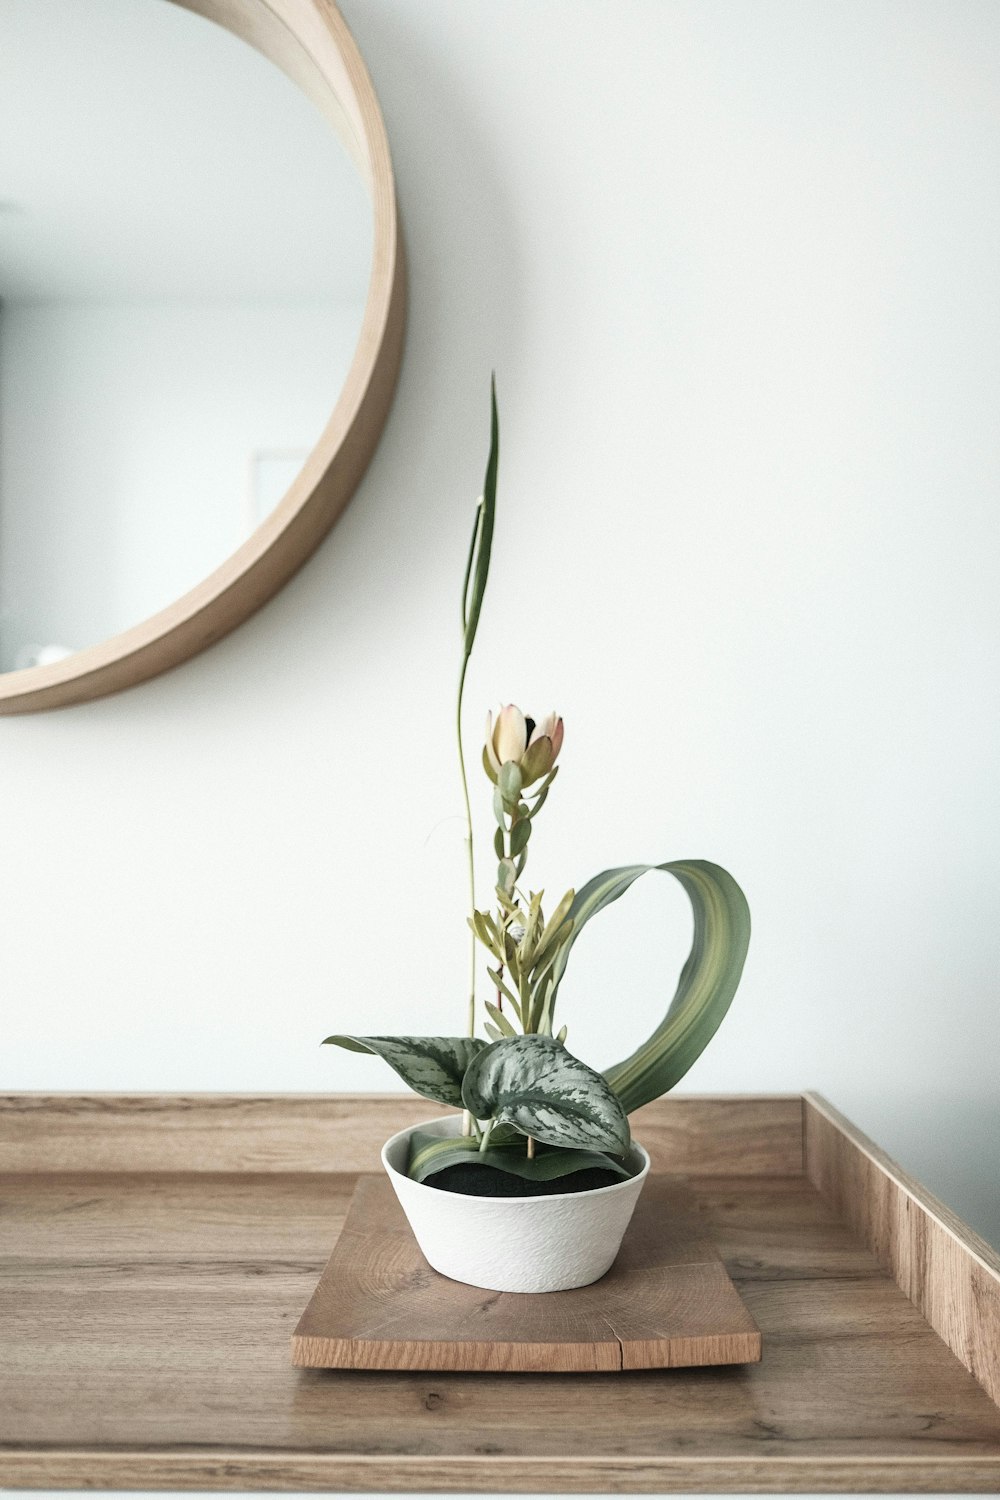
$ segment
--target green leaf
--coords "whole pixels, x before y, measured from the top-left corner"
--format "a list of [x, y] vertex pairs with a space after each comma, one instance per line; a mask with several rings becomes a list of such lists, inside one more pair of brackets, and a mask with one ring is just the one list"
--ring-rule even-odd
[[477, 937], [491, 952], [495, 946], [494, 940], [484, 913], [474, 909], [471, 917], [467, 919]]
[[723, 1020], [739, 984], [750, 940], [750, 912], [745, 896], [731, 874], [709, 861], [689, 860], [655, 865], [637, 865], [603, 871], [580, 890], [568, 912], [575, 924], [569, 941], [562, 946], [552, 972], [559, 987], [572, 946], [590, 918], [624, 894], [639, 877], [655, 869], [673, 875], [685, 889], [694, 912], [694, 941], [665, 1018], [648, 1039], [627, 1058], [603, 1074], [629, 1113], [672, 1089], [702, 1053]]
[[551, 1181], [589, 1168], [600, 1168], [613, 1172], [624, 1180], [633, 1174], [620, 1160], [599, 1151], [542, 1148], [532, 1159], [526, 1156], [523, 1137], [518, 1137], [515, 1146], [497, 1146], [493, 1144], [498, 1132], [491, 1136], [491, 1144], [485, 1152], [479, 1152], [475, 1139], [468, 1137], [439, 1137], [428, 1132], [413, 1131], [407, 1175], [419, 1182], [424, 1182], [446, 1168], [457, 1164], [490, 1166], [524, 1179], [534, 1181]]
[[490, 781], [495, 785], [497, 784], [497, 775], [492, 766], [485, 745], [482, 752], [482, 759], [483, 767]]
[[496, 1026], [488, 1022], [484, 1022], [484, 1030], [491, 1041], [497, 1041], [503, 1038], [503, 1032]]
[[495, 831], [494, 838], [494, 851], [498, 860], [504, 858], [506, 853], [505, 844], [505, 830], [503, 826], [498, 826]]
[[324, 1039], [324, 1044], [333, 1044], [354, 1052], [369, 1053], [380, 1057], [417, 1093], [431, 1100], [459, 1108], [463, 1107], [462, 1082], [470, 1061], [487, 1046], [481, 1039], [470, 1037], [455, 1038], [401, 1037], [333, 1035]]
[[552, 1017], [555, 992], [554, 985], [550, 982], [546, 987], [543, 1001], [537, 1024], [537, 1030], [541, 1035], [552, 1036]]
[[495, 377], [491, 381], [491, 438], [482, 498], [478, 506], [468, 560], [463, 591], [464, 656], [466, 663], [471, 654], [478, 626], [489, 570], [495, 520], [496, 496], [499, 450], [499, 437], [495, 382]]
[[548, 951], [567, 918], [573, 905], [576, 893], [571, 889], [563, 896], [545, 927], [534, 956], [534, 962], [538, 964]]
[[517, 762], [513, 760], [508, 760], [502, 765], [498, 781], [498, 786], [504, 802], [516, 807], [520, 795], [522, 784], [522, 777], [520, 768]]
[[474, 916], [466, 919], [468, 925], [476, 937], [499, 962], [503, 962], [504, 956], [499, 944], [499, 936], [494, 940], [490, 935], [489, 927], [481, 920], [483, 914], [476, 912]]
[[534, 818], [541, 809], [547, 799], [551, 785], [559, 771], [560, 767], [556, 766], [541, 784], [537, 792], [532, 792], [533, 804], [527, 816]]
[[528, 971], [532, 966], [543, 922], [541, 905], [542, 893], [531, 893], [527, 916], [522, 913], [524, 933], [517, 946], [518, 956], [522, 971]]
[[544, 1030], [540, 1023], [547, 1004], [550, 1022], [554, 1011], [556, 984], [552, 976], [561, 952], [568, 943], [573, 930], [573, 922], [567, 919], [560, 928], [555, 942], [550, 944], [541, 957], [534, 960], [530, 978], [532, 998], [530, 1030]]
[[494, 985], [509, 1002], [513, 1008], [519, 1021], [522, 1020], [520, 1002], [505, 983], [499, 971], [487, 966], [487, 973]]
[[504, 936], [505, 959], [511, 975], [515, 982], [519, 982], [520, 976], [522, 971], [518, 946], [511, 935], [509, 929], [505, 929]]
[[493, 791], [493, 810], [496, 821], [499, 828], [506, 830], [506, 815], [502, 796], [499, 785], [495, 785]]
[[500, 1036], [509, 1037], [519, 1035], [496, 1005], [486, 1000], [485, 1008]]
[[510, 835], [510, 853], [512, 857], [520, 856], [524, 850], [530, 837], [532, 825], [528, 817], [513, 823]]
[[605, 1150], [622, 1156], [631, 1142], [627, 1118], [619, 1100], [603, 1077], [569, 1053], [551, 1037], [527, 1035], [497, 1041], [482, 1050], [470, 1063], [463, 1082], [462, 1095], [465, 1106], [479, 1119], [493, 1118], [552, 1146]]

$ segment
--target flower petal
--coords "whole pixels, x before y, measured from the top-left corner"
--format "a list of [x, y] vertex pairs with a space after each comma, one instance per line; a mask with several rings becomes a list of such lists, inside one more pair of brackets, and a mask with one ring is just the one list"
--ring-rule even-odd
[[519, 761], [525, 752], [527, 741], [527, 731], [524, 717], [520, 709], [512, 704], [508, 704], [500, 712], [495, 733], [495, 750], [501, 765], [510, 760]]
[[484, 753], [494, 773], [492, 780], [496, 781], [502, 764], [497, 756], [494, 745], [493, 712], [487, 712], [486, 733]]
[[556, 717], [555, 713], [551, 713], [537, 723], [529, 740], [529, 744], [545, 736], [553, 738], [556, 721]]

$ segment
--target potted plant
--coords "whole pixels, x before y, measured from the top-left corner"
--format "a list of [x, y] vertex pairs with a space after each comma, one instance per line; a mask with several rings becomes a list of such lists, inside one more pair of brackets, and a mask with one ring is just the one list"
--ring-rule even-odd
[[[401, 1132], [386, 1142], [381, 1159], [430, 1266], [454, 1279], [497, 1291], [543, 1292], [585, 1285], [605, 1274], [615, 1258], [650, 1165], [646, 1150], [631, 1138], [628, 1115], [674, 1086], [713, 1038], [737, 989], [749, 941], [749, 909], [737, 882], [717, 864], [695, 859], [609, 869], [564, 895], [546, 919], [542, 892], [525, 889], [523, 878], [535, 823], [557, 776], [565, 726], [556, 713], [534, 722], [512, 704], [488, 719], [481, 763], [491, 786], [497, 872], [492, 910], [478, 910], [475, 890], [472, 817], [462, 733], [464, 685], [486, 589], [495, 519], [499, 440], [495, 385], [491, 393], [491, 442], [482, 497], [477, 506], [462, 595], [462, 655], [457, 704], [458, 752], [466, 815], [472, 939], [471, 979], [465, 1035], [454, 1037], [329, 1036], [326, 1043], [382, 1057], [417, 1094], [460, 1111]], [[687, 892], [694, 914], [694, 942], [666, 1015], [651, 1036], [627, 1059], [600, 1073], [566, 1049], [567, 1027], [555, 1030], [556, 1002], [574, 944], [588, 922], [652, 869], [672, 874]], [[476, 975], [481, 947], [492, 995], [484, 1004], [483, 1036], [477, 1035]]]

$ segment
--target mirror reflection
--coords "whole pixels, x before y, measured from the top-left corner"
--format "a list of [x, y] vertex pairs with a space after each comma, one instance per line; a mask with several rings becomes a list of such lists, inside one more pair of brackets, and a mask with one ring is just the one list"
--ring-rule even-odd
[[281, 500], [330, 416], [357, 346], [370, 271], [373, 216], [366, 190], [345, 149], [312, 103], [274, 66], [229, 32], [167, 0], [0, 0], [0, 671], [49, 662], [122, 631], [170, 604], [223, 562]]

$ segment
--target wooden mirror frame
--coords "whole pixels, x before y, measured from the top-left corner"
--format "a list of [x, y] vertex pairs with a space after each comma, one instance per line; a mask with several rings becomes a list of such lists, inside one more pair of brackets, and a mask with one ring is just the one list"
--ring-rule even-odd
[[351, 497], [376, 447], [391, 403], [402, 354], [405, 313], [405, 283], [391, 159], [384, 124], [371, 80], [344, 20], [330, 0], [172, 0], [241, 37], [277, 65], [319, 106], [348, 148], [368, 188], [373, 206], [372, 270], [360, 336], [343, 389], [322, 434], [282, 502], [225, 562], [171, 605], [123, 632], [55, 663], [0, 674], [0, 715], [81, 703], [132, 686], [182, 662], [224, 636], [274, 595], [315, 549]]

